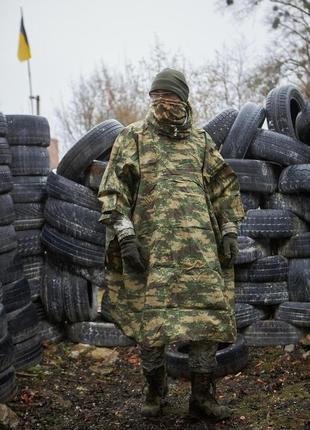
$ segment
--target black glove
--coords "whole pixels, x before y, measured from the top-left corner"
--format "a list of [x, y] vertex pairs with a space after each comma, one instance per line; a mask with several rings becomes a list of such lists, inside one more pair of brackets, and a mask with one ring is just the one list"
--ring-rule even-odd
[[237, 236], [235, 233], [229, 233], [223, 236], [223, 246], [225, 262], [229, 265], [234, 265], [239, 254], [239, 249], [238, 245]]
[[145, 265], [143, 259], [141, 255], [141, 246], [135, 235], [131, 235], [124, 238], [120, 241], [121, 255], [123, 261], [129, 266], [137, 272], [141, 272], [145, 271]]

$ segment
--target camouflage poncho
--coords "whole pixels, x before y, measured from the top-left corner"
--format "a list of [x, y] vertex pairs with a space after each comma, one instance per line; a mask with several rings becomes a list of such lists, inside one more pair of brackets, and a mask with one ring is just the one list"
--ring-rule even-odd
[[147, 264], [147, 271], [141, 274], [130, 270], [122, 265], [119, 246], [111, 228], [107, 228], [107, 284], [112, 316], [125, 334], [148, 346], [158, 346], [179, 340], [210, 340], [220, 342], [234, 342], [236, 334], [234, 311], [234, 289], [233, 268], [222, 268], [222, 232], [234, 228], [244, 215], [237, 180], [232, 170], [219, 154], [208, 135], [202, 130], [192, 128], [190, 121], [186, 130], [187, 137], [167, 136], [156, 127], [156, 120], [150, 112], [145, 121], [137, 122], [125, 128], [115, 141], [108, 166], [103, 177], [98, 195], [102, 205], [102, 222], [109, 223], [110, 212], [115, 210], [132, 219], [136, 234], [143, 247]]

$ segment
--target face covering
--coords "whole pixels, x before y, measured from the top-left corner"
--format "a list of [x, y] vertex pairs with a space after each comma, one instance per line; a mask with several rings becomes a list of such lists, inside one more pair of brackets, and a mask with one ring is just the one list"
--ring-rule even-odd
[[188, 103], [181, 101], [176, 101], [164, 98], [160, 98], [152, 101], [147, 117], [147, 122], [153, 126], [159, 134], [162, 134], [175, 139], [181, 139], [186, 137], [190, 134], [190, 130], [192, 125], [192, 111], [191, 107]]

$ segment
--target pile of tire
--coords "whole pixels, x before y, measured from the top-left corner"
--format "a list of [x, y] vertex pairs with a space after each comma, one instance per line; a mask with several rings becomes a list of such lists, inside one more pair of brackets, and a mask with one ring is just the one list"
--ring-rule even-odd
[[[1, 294], [0, 297], [0, 362], [0, 404], [9, 401], [14, 394], [16, 389], [15, 371], [14, 362], [15, 352], [13, 343], [12, 338], [8, 330], [8, 326], [7, 319], [4, 307], [1, 303]], [[0, 295], [2, 290], [0, 285]]]
[[48, 121], [45, 117], [29, 115], [6, 115], [8, 127], [8, 139], [12, 156], [12, 162], [11, 166], [13, 181], [12, 197], [14, 202], [15, 216], [14, 226], [16, 231], [18, 242], [18, 255], [23, 268], [23, 274], [29, 283], [31, 299], [36, 310], [39, 321], [38, 333], [41, 340], [46, 340], [50, 334], [46, 327], [46, 316], [41, 302], [40, 295], [44, 264], [44, 252], [41, 242], [41, 232], [44, 221], [44, 208], [46, 197], [46, 183], [49, 170], [49, 160], [48, 147], [50, 143], [50, 130]]
[[[310, 106], [304, 100], [298, 89], [290, 84], [273, 89], [267, 96], [265, 109], [253, 103], [246, 103], [239, 112], [232, 109], [227, 109], [207, 123], [204, 128], [210, 134], [223, 156], [229, 163], [238, 176], [243, 204], [247, 214], [240, 226], [240, 235], [238, 239], [240, 247], [240, 255], [235, 268], [236, 290], [236, 317], [238, 329], [245, 337], [247, 344], [259, 346], [292, 344], [298, 343], [304, 335], [310, 332], [310, 154]], [[268, 130], [261, 128], [267, 117]]]
[[43, 305], [50, 321], [59, 324], [63, 324], [68, 340], [100, 346], [113, 346], [130, 343], [111, 322], [105, 322], [98, 311], [98, 289], [104, 289], [105, 229], [103, 224], [99, 222], [100, 214], [100, 206], [97, 196], [97, 191], [115, 139], [124, 127], [117, 120], [107, 120], [96, 126], [87, 133], [65, 154], [60, 163], [56, 173], [51, 172], [48, 177], [47, 184], [47, 198], [44, 214], [46, 221], [42, 231], [42, 241], [47, 252], [47, 256], [41, 294]]
[[8, 117], [0, 113], [0, 188], [1, 192], [0, 197], [0, 303], [0, 402], [8, 401], [15, 390], [15, 370], [31, 366], [39, 362], [41, 358], [41, 343], [38, 334], [38, 319], [36, 310], [31, 301], [30, 287], [23, 273], [23, 266], [18, 247], [18, 237], [15, 229], [16, 213], [12, 195], [14, 191], [14, 178], [11, 172], [13, 164], [13, 158], [11, 148], [9, 144], [10, 132]]
[[24, 269], [24, 274], [30, 285], [32, 301], [39, 300], [44, 259], [43, 250], [40, 239], [41, 231], [44, 221], [44, 207], [46, 195], [46, 182], [49, 171], [49, 159], [48, 148], [50, 141], [50, 131], [48, 122], [46, 118], [40, 116], [26, 115], [7, 115], [8, 129], [8, 139], [12, 155], [11, 171], [12, 171], [14, 185], [12, 193], [16, 217], [14, 224], [18, 241], [18, 253], [21, 258]]

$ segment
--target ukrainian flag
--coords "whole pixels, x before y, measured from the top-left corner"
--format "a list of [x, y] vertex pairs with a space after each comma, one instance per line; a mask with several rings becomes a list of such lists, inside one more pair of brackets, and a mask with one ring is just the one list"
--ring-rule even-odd
[[21, 17], [21, 20], [19, 38], [18, 51], [17, 55], [19, 60], [21, 61], [25, 61], [30, 59], [31, 57], [30, 47], [28, 41], [26, 33], [24, 26], [23, 17]]

